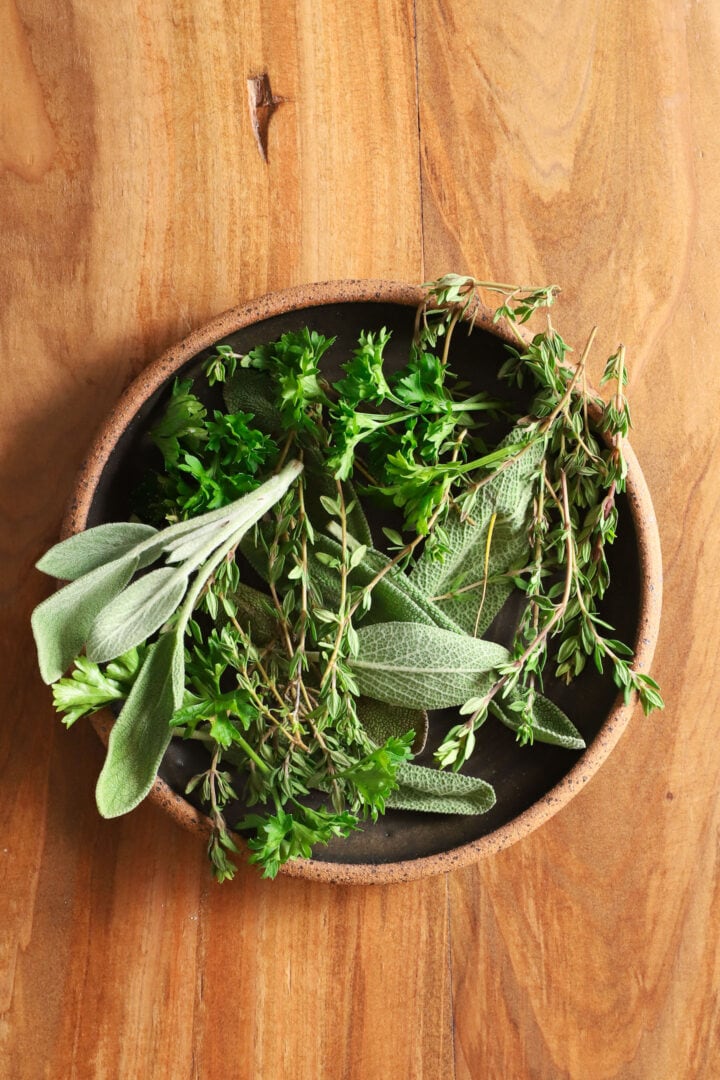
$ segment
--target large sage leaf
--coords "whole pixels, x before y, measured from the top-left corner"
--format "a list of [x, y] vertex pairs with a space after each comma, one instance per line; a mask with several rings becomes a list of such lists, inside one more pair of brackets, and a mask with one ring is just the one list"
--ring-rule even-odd
[[138, 557], [131, 551], [128, 555], [92, 570], [55, 593], [36, 607], [31, 616], [31, 623], [37, 649], [40, 672], [44, 682], [49, 684], [60, 678], [83, 647], [91, 627], [101, 610], [117, 596], [130, 580], [137, 567]]
[[[369, 612], [363, 616], [363, 624], [398, 621], [423, 623], [429, 626], [438, 626], [456, 633], [463, 633], [462, 629], [436, 605], [427, 599], [406, 574], [393, 568], [372, 589], [372, 605]], [[307, 554], [311, 580], [319, 587], [325, 607], [336, 609], [340, 598], [340, 579], [338, 571], [317, 559], [318, 552], [340, 559], [342, 549], [338, 543], [328, 536], [317, 535], [315, 547]], [[350, 580], [353, 585], [366, 586], [390, 561], [386, 555], [369, 547], [358, 567], [353, 569]]]
[[449, 814], [474, 815], [485, 813], [493, 807], [496, 801], [495, 792], [491, 785], [479, 778], [457, 773], [442, 771], [404, 762], [397, 769], [396, 778], [400, 787], [389, 794], [386, 806], [401, 809]]
[[[586, 745], [580, 733], [561, 709], [546, 697], [536, 693], [531, 711], [533, 736], [536, 741], [559, 746], [568, 749], [584, 749]], [[509, 700], [501, 698], [492, 699], [489, 710], [503, 723], [512, 730], [517, 731], [520, 726], [520, 714], [508, 710], [506, 706], [513, 700], [512, 695]]]
[[411, 748], [413, 754], [421, 753], [426, 743], [429, 726], [427, 710], [415, 709], [392, 705], [367, 697], [360, 697], [357, 701], [357, 710], [360, 721], [367, 735], [378, 746], [382, 746], [391, 738], [400, 738], [412, 730], [416, 735]]
[[[536, 440], [518, 460], [501, 471], [480, 489], [468, 511], [468, 519], [464, 521], [453, 511], [445, 524], [449, 550], [441, 563], [423, 554], [410, 574], [412, 583], [467, 633], [479, 636], [483, 634], [513, 590], [511, 579], [489, 582], [483, 599], [483, 586], [488, 535], [494, 514], [488, 565], [488, 578], [497, 577], [522, 566], [527, 560], [529, 549], [527, 529], [533, 494], [533, 481], [544, 452], [543, 440]], [[514, 429], [500, 446], [521, 442], [526, 436], [521, 429]]]
[[144, 799], [154, 782], [160, 763], [171, 738], [170, 719], [182, 702], [184, 687], [184, 651], [182, 638], [172, 632], [162, 635], [150, 649], [122, 710], [110, 733], [107, 756], [96, 786], [96, 802], [102, 817], [113, 818], [131, 811]]
[[72, 581], [111, 561], [129, 553], [139, 544], [156, 534], [157, 530], [150, 526], [139, 523], [114, 522], [97, 526], [74, 535], [55, 545], [35, 565], [42, 572], [60, 579]]
[[378, 700], [415, 709], [444, 708], [462, 704], [477, 693], [482, 684], [482, 676], [506, 661], [509, 655], [506, 649], [495, 643], [416, 623], [392, 622], [360, 628], [357, 633], [359, 645], [357, 656], [350, 661], [360, 692]]
[[163, 626], [179, 605], [186, 591], [188, 575], [214, 551], [236, 545], [251, 527], [284, 493], [302, 469], [301, 463], [293, 462], [258, 488], [230, 505], [226, 521], [208, 536], [207, 523], [208, 515], [196, 520], [205, 523], [196, 535], [197, 545], [194, 550], [183, 545], [174, 551], [175, 557], [181, 550], [188, 562], [175, 569], [164, 567], [146, 575], [133, 584], [100, 614], [92, 627], [87, 646], [87, 655], [97, 662], [113, 658], [145, 640]]
[[[525, 521], [520, 527], [508, 521], [494, 520], [487, 574], [489, 583], [484, 584], [485, 570], [484, 562], [490, 519], [490, 514], [478, 517], [475, 524], [460, 526], [474, 531], [475, 541], [471, 548], [465, 551], [463, 559], [452, 578], [446, 578], [439, 583], [440, 592], [434, 593], [436, 606], [455, 621], [463, 631], [474, 636], [482, 636], [512, 593], [515, 587], [510, 577], [505, 576], [510, 570], [519, 569], [527, 563], [529, 550], [527, 527]], [[447, 530], [452, 537], [454, 527], [452, 519]], [[456, 595], [444, 595], [456, 590]]]
[[226, 522], [212, 522], [196, 528], [192, 533], [178, 536], [173, 539], [165, 539], [162, 546], [162, 550], [166, 557], [166, 562], [170, 564], [180, 564], [191, 558], [197, 549], [201, 541], [207, 540], [218, 533]]
[[143, 642], [163, 626], [182, 601], [189, 580], [181, 570], [165, 567], [153, 571], [140, 578], [129, 586], [107, 605], [94, 621], [87, 640], [86, 650], [88, 658], [98, 663], [115, 658]]
[[47, 574], [68, 580], [74, 580], [100, 566], [132, 552], [137, 556], [137, 567], [142, 568], [150, 564], [164, 552], [170, 562], [183, 562], [200, 542], [231, 521], [241, 526], [244, 520], [253, 524], [277, 501], [302, 471], [304, 465], [299, 461], [292, 461], [279, 473], [268, 480], [254, 491], [227, 505], [199, 516], [178, 522], [161, 530], [140, 523], [114, 522], [94, 527], [58, 543], [39, 560], [35, 567]]

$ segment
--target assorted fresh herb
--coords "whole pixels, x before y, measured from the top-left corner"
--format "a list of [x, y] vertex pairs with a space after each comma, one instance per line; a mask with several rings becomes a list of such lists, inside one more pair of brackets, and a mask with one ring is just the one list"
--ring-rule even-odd
[[[101, 525], [58, 544], [38, 562], [39, 570], [71, 582], [37, 607], [32, 620], [42, 674], [67, 725], [111, 703], [120, 707], [97, 788], [98, 808], [106, 818], [126, 813], [145, 798], [172, 737], [198, 740], [207, 750], [207, 767], [187, 784], [201, 799], [213, 827], [208, 851], [218, 881], [233, 877], [236, 833], [245, 833], [252, 860], [271, 878], [288, 859], [310, 856], [314, 846], [348, 834], [392, 807], [445, 813], [482, 814], [496, 801], [490, 784], [459, 772], [473, 753], [477, 729], [492, 715], [514, 731], [521, 746], [539, 741], [577, 750], [586, 744], [569, 718], [542, 693], [546, 669], [569, 682], [590, 662], [613, 678], [628, 700], [636, 692], [646, 712], [663, 706], [656, 682], [633, 667], [631, 649], [615, 637], [599, 610], [610, 580], [606, 551], [616, 536], [616, 497], [626, 484], [623, 442], [630, 426], [624, 349], [609, 359], [602, 381], [613, 390], [608, 401], [588, 395], [584, 371], [591, 340], [576, 365], [567, 364], [568, 347], [550, 322], [528, 342], [519, 326], [554, 302], [556, 289], [522, 289], [449, 275], [428, 286], [404, 369], [390, 371], [384, 355], [390, 336], [384, 328], [364, 332], [334, 385], [324, 373], [322, 359], [335, 342], [305, 327], [239, 356], [225, 343], [202, 365], [206, 384], [222, 386], [226, 410], [207, 411], [189, 379], [175, 381], [165, 413], [149, 434], [160, 457], [137, 491], [137, 521]], [[495, 319], [505, 319], [517, 337], [499, 374], [500, 383], [525, 389], [531, 408], [521, 416], [503, 398], [468, 391], [451, 371], [451, 343], [461, 319], [472, 326], [482, 289], [503, 296]], [[435, 753], [436, 769], [410, 762], [427, 735], [429, 709], [458, 710]], [[507, 648], [482, 637], [502, 606], [518, 590], [524, 599], [514, 642]], [[395, 523], [374, 538], [364, 510], [370, 505]]]

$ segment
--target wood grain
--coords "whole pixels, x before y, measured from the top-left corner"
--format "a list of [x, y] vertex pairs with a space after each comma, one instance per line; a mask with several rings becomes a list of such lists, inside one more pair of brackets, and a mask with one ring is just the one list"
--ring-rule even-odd
[[[193, 2], [93, 5], [81, 0], [0, 0], [0, 36], [5, 52], [0, 79], [0, 350], [4, 380], [0, 402], [2, 722], [0, 726], [0, 1075], [11, 1077], [170, 1078], [534, 1078], [682, 1080], [720, 1075], [719, 957], [717, 686], [720, 597], [713, 565], [719, 525], [717, 404], [720, 394], [710, 307], [718, 286], [720, 16], [712, 5], [581, 3], [491, 6], [450, 0]], [[655, 498], [664, 548], [668, 596], [656, 669], [669, 704], [660, 718], [636, 718], [609, 762], [568, 808], [517, 848], [447, 877], [395, 887], [332, 888], [296, 881], [263, 882], [248, 868], [223, 889], [209, 882], [202, 847], [148, 806], [112, 824], [98, 820], [92, 795], [102, 750], [88, 728], [60, 731], [34, 663], [27, 616], [47, 587], [31, 565], [57, 532], [64, 499], [96, 425], [131, 378], [165, 346], [226, 307], [272, 288], [335, 277], [372, 276], [416, 280], [450, 269], [563, 285], [556, 324], [576, 346], [598, 321], [597, 372], [605, 351], [624, 339], [632, 359], [635, 444]], [[266, 72], [282, 102], [269, 124], [267, 163], [259, 155], [248, 113], [247, 79]]]
[[[712, 727], [718, 710], [717, 579], [709, 554], [718, 535], [717, 425], [714, 419], [720, 392], [718, 366], [703, 359], [710, 340], [705, 295], [717, 272], [704, 250], [708, 236], [718, 237], [718, 143], [711, 120], [718, 103], [717, 67], [720, 23], [700, 6], [687, 17], [673, 4], [628, 8], [622, 5], [566, 6], [555, 20], [543, 9], [501, 23], [494, 11], [468, 22], [463, 4], [442, 2], [424, 7], [418, 31], [420, 55], [433, 55], [433, 65], [420, 65], [425, 241], [429, 276], [451, 262], [467, 270], [479, 255], [489, 275], [558, 282], [564, 288], [554, 321], [577, 348], [596, 321], [600, 327], [595, 366], [622, 339], [629, 347], [636, 432], [633, 440], [655, 498], [665, 556], [667, 602], [656, 671], [666, 693], [667, 709], [659, 718], [636, 717], [609, 763], [563, 813], [523, 844], [451, 880], [457, 1075], [551, 1077], [711, 1077], [720, 1071], [717, 999], [720, 957], [716, 938], [720, 759]], [[444, 116], [449, 94], [454, 112], [473, 123], [448, 135]], [[465, 179], [448, 200], [441, 178], [460, 173]]]
[[6, 53], [0, 76], [0, 170], [10, 170], [26, 181], [38, 181], [50, 167], [57, 149], [56, 139], [45, 109], [42, 90], [18, 13], [13, 3], [8, 3], [0, 11], [0, 38], [5, 44]]

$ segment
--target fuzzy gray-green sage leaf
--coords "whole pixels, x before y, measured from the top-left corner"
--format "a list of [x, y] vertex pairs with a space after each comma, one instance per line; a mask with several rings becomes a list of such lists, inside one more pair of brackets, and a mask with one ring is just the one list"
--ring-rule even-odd
[[485, 813], [494, 806], [496, 800], [495, 791], [491, 785], [479, 778], [457, 773], [451, 773], [403, 762], [397, 769], [396, 778], [399, 787], [389, 794], [387, 805], [399, 809], [449, 814], [472, 815]]
[[97, 567], [50, 596], [34, 609], [31, 621], [38, 654], [40, 672], [44, 682], [49, 684], [60, 678], [83, 647], [94, 621], [105, 606], [112, 602], [130, 580], [137, 567], [138, 558], [131, 550], [122, 557]]
[[429, 554], [422, 555], [410, 575], [413, 586], [432, 599], [436, 607], [453, 620], [467, 633], [478, 636], [484, 633], [515, 587], [508, 573], [525, 565], [529, 555], [528, 518], [533, 488], [531, 482], [542, 460], [543, 444], [540, 438], [523, 450], [523, 432], [516, 428], [501, 445], [518, 445], [518, 457], [492, 476], [463, 509], [465, 521], [457, 511], [450, 514], [445, 524], [447, 552], [441, 562]]
[[187, 588], [187, 577], [175, 569], [164, 567], [155, 570], [140, 578], [122, 592], [99, 614], [92, 627], [86, 646], [87, 657], [96, 662], [113, 659], [146, 640], [163, 626], [180, 604]]
[[[586, 744], [580, 733], [561, 709], [551, 701], [542, 695], [535, 693], [530, 706], [525, 711], [527, 715], [525, 721], [532, 733], [533, 740], [569, 749], [579, 750], [584, 749]], [[513, 701], [512, 695], [509, 701], [501, 697], [494, 699], [489, 706], [490, 710], [501, 722], [514, 731], [519, 731], [523, 723], [522, 713], [513, 711], [508, 707]]]
[[351, 667], [361, 693], [379, 700], [413, 709], [440, 709], [461, 704], [478, 691], [482, 676], [507, 661], [509, 653], [505, 648], [495, 643], [416, 623], [393, 622], [377, 624], [359, 629], [357, 634], [359, 643], [357, 655], [351, 660]]
[[[137, 645], [160, 628], [172, 614], [185, 595], [188, 576], [218, 547], [236, 545], [242, 537], [283, 494], [302, 472], [302, 462], [294, 461], [251, 493], [222, 509], [158, 532], [135, 534], [142, 537], [129, 551], [126, 546], [133, 534], [124, 523], [98, 527], [102, 532], [100, 542], [113, 554], [120, 549], [125, 553], [105, 564], [96, 566], [45, 600], [34, 610], [31, 621], [37, 647], [41, 674], [46, 683], [59, 679], [85, 644], [89, 644], [91, 657], [97, 661], [112, 659]], [[146, 565], [181, 538], [184, 547], [192, 535], [197, 543], [188, 553], [187, 561], [175, 570], [166, 568], [149, 574], [125, 589], [139, 565]], [[46, 566], [71, 568], [73, 552], [99, 551], [91, 531], [85, 549], [66, 540], [49, 552], [41, 562]], [[118, 542], [115, 546], [111, 540], [113, 528], [117, 532]], [[218, 531], [208, 528], [216, 522]]]
[[36, 568], [44, 573], [57, 578], [72, 581], [131, 552], [140, 544], [156, 535], [157, 529], [141, 523], [112, 522], [104, 524], [74, 535], [55, 545], [36, 564]]
[[184, 687], [183, 641], [179, 634], [173, 632], [162, 635], [150, 648], [146, 659], [110, 734], [106, 759], [97, 783], [96, 800], [102, 817], [113, 818], [131, 811], [144, 799], [154, 782], [160, 763], [171, 738], [170, 718], [182, 702]]

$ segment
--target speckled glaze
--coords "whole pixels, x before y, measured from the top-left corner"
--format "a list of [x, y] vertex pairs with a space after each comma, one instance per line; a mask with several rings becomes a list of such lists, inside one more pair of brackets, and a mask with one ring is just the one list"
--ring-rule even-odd
[[[132, 383], [102, 427], [77, 478], [62, 531], [63, 538], [85, 529], [100, 477], [120, 437], [148, 398], [197, 354], [228, 335], [264, 319], [307, 308], [363, 302], [380, 302], [415, 307], [424, 298], [421, 288], [397, 282], [348, 280], [303, 286], [274, 293], [224, 313], [164, 353]], [[635, 709], [635, 699], [626, 706], [619, 694], [602, 726], [583, 755], [558, 784], [518, 816], [483, 837], [442, 852], [418, 858], [379, 864], [298, 860], [285, 864], [280, 874], [339, 884], [399, 883], [459, 868], [496, 852], [525, 837], [563, 807], [589, 781], [617, 743]], [[641, 583], [635, 650], [637, 668], [649, 671], [659, 628], [662, 588], [662, 568], [657, 524], [648, 489], [634, 453], [628, 445], [625, 449], [628, 466], [627, 495], [636, 533]], [[159, 778], [148, 796], [187, 829], [206, 835], [210, 830], [209, 820]], [[476, 323], [504, 340], [511, 340], [506, 331], [493, 325], [490, 311], [482, 310]], [[113, 720], [107, 713], [96, 716], [94, 725], [105, 742]]]

